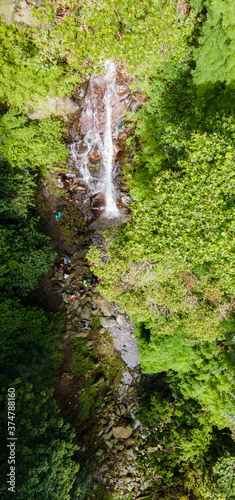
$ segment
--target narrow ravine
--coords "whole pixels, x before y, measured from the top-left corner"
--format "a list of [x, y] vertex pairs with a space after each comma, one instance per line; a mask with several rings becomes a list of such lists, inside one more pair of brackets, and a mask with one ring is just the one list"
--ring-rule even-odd
[[[110, 303], [100, 295], [98, 285], [86, 260], [86, 253], [91, 243], [98, 245], [104, 250], [103, 230], [121, 223], [128, 214], [128, 209], [121, 202], [123, 196], [117, 179], [121, 169], [122, 147], [127, 136], [124, 130], [123, 122], [125, 111], [134, 101], [118, 67], [109, 62], [105, 65], [106, 75], [91, 76], [79, 117], [75, 117], [71, 130], [72, 138], [69, 171], [63, 178], [49, 179], [43, 188], [43, 197], [48, 215], [47, 224], [48, 233], [56, 244], [58, 256], [50, 277], [50, 283], [62, 309], [66, 314], [66, 322], [62, 337], [64, 356], [59, 368], [59, 380], [54, 384], [55, 396], [61, 413], [71, 422], [77, 433], [82, 461], [88, 461], [93, 467], [92, 474], [97, 486], [102, 485], [107, 492], [116, 492], [120, 498], [127, 498], [131, 493], [133, 499], [140, 498], [151, 489], [151, 484], [145, 480], [135, 464], [135, 446], [138, 438], [143, 438], [141, 424], [136, 416], [138, 409], [138, 393], [142, 377], [137, 342], [133, 333], [134, 325], [124, 312], [120, 312], [118, 304]], [[67, 254], [73, 269], [68, 278], [58, 271], [58, 264]], [[55, 224], [55, 214], [59, 209], [63, 215]], [[60, 199], [55, 192], [59, 190], [61, 194]]]

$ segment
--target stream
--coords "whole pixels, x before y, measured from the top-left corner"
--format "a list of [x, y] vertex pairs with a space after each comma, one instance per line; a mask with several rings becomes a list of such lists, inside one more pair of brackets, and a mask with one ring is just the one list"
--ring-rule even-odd
[[[140, 472], [135, 462], [136, 455], [134, 449], [137, 438], [145, 439], [141, 424], [136, 416], [138, 409], [138, 396], [142, 379], [139, 356], [138, 345], [133, 332], [135, 326], [117, 303], [110, 303], [100, 295], [98, 286], [87, 286], [82, 292], [80, 283], [92, 277], [92, 272], [87, 263], [85, 256], [90, 244], [97, 245], [105, 252], [103, 230], [121, 224], [130, 217], [126, 193], [122, 192], [122, 165], [126, 158], [126, 149], [125, 142], [128, 135], [124, 124], [125, 112], [128, 108], [134, 112], [139, 100], [129, 92], [129, 80], [122, 75], [121, 68], [106, 60], [104, 73], [91, 77], [84, 96], [80, 114], [74, 119], [70, 132], [71, 140], [69, 162], [69, 170], [63, 183], [58, 179], [53, 181], [53, 187], [71, 195], [71, 201], [62, 207], [58, 205], [59, 196], [53, 197], [45, 185], [44, 194], [51, 212], [53, 208], [53, 200], [57, 200], [56, 210], [60, 209], [63, 215], [62, 222], [73, 218], [77, 210], [81, 213], [85, 224], [85, 231], [73, 226], [73, 235], [56, 229], [54, 219], [48, 221], [56, 242], [61, 241], [57, 251], [63, 259], [64, 252], [70, 255], [72, 267], [72, 272], [68, 280], [55, 269], [52, 279], [54, 288], [60, 296], [66, 310], [66, 326], [62, 336], [65, 356], [60, 369], [60, 379], [54, 385], [56, 399], [62, 414], [70, 408], [72, 425], [76, 428], [82, 444], [81, 452], [85, 460], [89, 457], [92, 464], [97, 463], [93, 476], [96, 483], [104, 486], [107, 492], [117, 492], [120, 498], [129, 498], [130, 492], [133, 499], [141, 498], [151, 489], [151, 485]], [[87, 369], [83, 376], [82, 387], [78, 376], [74, 376], [74, 362], [71, 346], [76, 345], [87, 349], [89, 356], [96, 360], [96, 369]], [[88, 405], [94, 405], [102, 395], [102, 403], [82, 422], [81, 433], [77, 427], [78, 411], [84, 411], [83, 404], [79, 410], [81, 397], [86, 399]], [[100, 373], [107, 369], [98, 360], [107, 358], [111, 370], [117, 369], [110, 379]], [[92, 326], [97, 319], [100, 326], [98, 333]], [[75, 239], [72, 251], [71, 244], [71, 239]], [[86, 367], [86, 357], [82, 362]]]
[[[115, 178], [120, 167], [118, 154], [121, 150], [122, 141], [125, 137], [124, 126], [125, 112], [133, 101], [129, 91], [128, 83], [122, 75], [119, 68], [111, 60], [105, 60], [105, 73], [90, 78], [86, 94], [84, 98], [80, 116], [75, 120], [72, 131], [73, 141], [71, 145], [70, 162], [70, 174], [75, 174], [78, 181], [84, 192], [82, 199], [83, 205], [89, 205], [94, 213], [95, 220], [91, 223], [92, 233], [91, 242], [101, 247], [103, 240], [102, 234], [105, 229], [122, 223], [126, 215], [126, 208], [121, 206], [120, 201], [121, 195], [115, 182]], [[116, 311], [116, 320], [107, 319], [104, 325], [112, 335], [115, 349], [121, 352], [122, 358], [129, 368], [134, 368], [140, 364], [138, 353], [138, 347], [137, 342], [132, 333], [134, 326], [127, 317], [120, 314]]]

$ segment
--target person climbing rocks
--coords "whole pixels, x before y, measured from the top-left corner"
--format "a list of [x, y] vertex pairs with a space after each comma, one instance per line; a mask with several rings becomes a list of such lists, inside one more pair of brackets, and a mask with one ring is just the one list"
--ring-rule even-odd
[[93, 286], [91, 284], [91, 280], [84, 279], [83, 281], [83, 285], [88, 287]]
[[84, 323], [84, 327], [80, 329], [82, 329], [83, 330], [87, 328], [90, 322], [91, 321], [85, 320]]
[[99, 278], [93, 275], [91, 282], [92, 285], [96, 285], [99, 284]]
[[76, 300], [76, 295], [74, 294], [71, 295], [71, 300], [74, 301]]
[[71, 273], [71, 266], [64, 265], [63, 268], [64, 275], [64, 279], [67, 279]]
[[62, 215], [62, 213], [60, 211], [58, 212], [57, 213], [55, 216], [56, 219], [60, 218]]
[[63, 272], [63, 263], [61, 262], [57, 264], [56, 263], [56, 268], [57, 272], [61, 272], [59, 273]]
[[61, 175], [60, 173], [58, 177], [56, 177], [56, 180], [58, 180], [58, 182], [65, 182], [67, 179], [65, 174], [63, 172]]

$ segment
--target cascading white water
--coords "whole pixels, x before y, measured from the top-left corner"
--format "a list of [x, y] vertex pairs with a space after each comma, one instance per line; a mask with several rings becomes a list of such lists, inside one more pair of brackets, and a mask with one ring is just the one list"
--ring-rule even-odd
[[[88, 188], [87, 194], [91, 196], [97, 193], [102, 193], [106, 205], [100, 208], [104, 208], [104, 216], [108, 218], [114, 218], [119, 216], [119, 211], [116, 204], [116, 195], [113, 183], [114, 167], [115, 167], [113, 138], [116, 139], [118, 135], [118, 126], [115, 131], [112, 122], [112, 112], [115, 105], [120, 103], [120, 98], [116, 91], [116, 65], [108, 59], [105, 63], [105, 75], [93, 76], [90, 79], [87, 95], [84, 99], [82, 112], [80, 118], [80, 138], [71, 145], [71, 158], [84, 183]], [[88, 166], [92, 155], [96, 155], [100, 162], [100, 171], [98, 179], [91, 175]]]
[[105, 214], [107, 217], [114, 216], [114, 217], [119, 215], [119, 212], [116, 203], [113, 183], [112, 180], [113, 147], [112, 134], [112, 109], [110, 101], [111, 95], [115, 95], [115, 65], [110, 61], [106, 61], [105, 65], [106, 73], [106, 90], [105, 94], [106, 116], [106, 127], [104, 139], [103, 162], [105, 177], [105, 199], [106, 203]]

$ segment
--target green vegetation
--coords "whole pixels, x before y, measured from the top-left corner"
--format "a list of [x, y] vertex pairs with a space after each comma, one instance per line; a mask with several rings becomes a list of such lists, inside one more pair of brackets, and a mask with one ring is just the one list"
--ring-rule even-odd
[[[66, 61], [71, 70], [79, 71], [81, 77], [89, 71], [99, 71], [105, 59], [112, 57], [125, 61], [134, 76], [144, 76], [151, 66], [157, 67], [170, 58], [180, 57], [182, 52], [181, 33], [182, 29], [189, 36], [193, 25], [191, 17], [187, 18], [181, 15], [175, 16], [175, 2], [167, 1], [137, 0], [132, 4], [127, 0], [120, 2], [116, 0], [104, 1], [99, 3], [87, 0], [81, 2], [77, 0], [68, 0], [64, 2], [59, 2], [52, 0], [46, 0], [41, 7], [34, 7], [34, 13], [39, 22], [49, 22], [51, 26], [42, 30], [36, 29], [34, 36], [37, 45], [49, 59], [59, 58]], [[45, 50], [45, 43], [46, 39], [49, 42]]]
[[[52, 390], [47, 389], [35, 395], [32, 391], [32, 387], [27, 385], [22, 387], [21, 381], [16, 380], [14, 386], [16, 390], [17, 400], [17, 410], [15, 423], [17, 431], [17, 453], [20, 458], [16, 464], [17, 486], [17, 498], [24, 500], [25, 498], [34, 499], [36, 494], [38, 499], [46, 500], [58, 499], [65, 500], [70, 498], [69, 493], [76, 478], [79, 466], [74, 459], [74, 454], [77, 448], [73, 443], [74, 433], [71, 432], [68, 424], [64, 424], [63, 419], [58, 418], [56, 404], [52, 397]], [[6, 446], [1, 454], [1, 473], [6, 475], [7, 463]], [[5, 499], [9, 498], [9, 493], [5, 491], [4, 483], [1, 480], [1, 498]], [[7, 411], [4, 407], [4, 417], [1, 411], [3, 428], [5, 431], [7, 424], [6, 419]], [[6, 394], [2, 394], [1, 399], [4, 404], [6, 401]]]
[[234, 5], [232, 0], [209, 0], [198, 2], [192, 0], [191, 4], [198, 3], [198, 10], [207, 9], [207, 16], [203, 23], [202, 29], [198, 41], [199, 46], [195, 51], [196, 70], [193, 73], [195, 84], [202, 85], [210, 83], [214, 84], [218, 82], [223, 82], [234, 87], [235, 77], [235, 59], [234, 52], [235, 34], [234, 36], [235, 20]]
[[[228, 54], [220, 58], [221, 74], [216, 73], [216, 60], [206, 38], [206, 30], [213, 25], [217, 35], [210, 32], [211, 45], [217, 46], [216, 36], [222, 36], [218, 22], [218, 8], [228, 40], [223, 43], [232, 49], [232, 29], [233, 17], [229, 15], [231, 2], [192, 2], [191, 19], [194, 15], [195, 23], [191, 38], [182, 30], [178, 54], [149, 71], [151, 78], [145, 87], [148, 97], [147, 102], [132, 120], [136, 124], [135, 139], [129, 142], [135, 150], [134, 162], [125, 167], [127, 183], [132, 197], [132, 221], [115, 230], [114, 239], [107, 233], [108, 259], [103, 260], [100, 251], [94, 247], [89, 250], [88, 259], [95, 264], [95, 269], [99, 276], [104, 278], [100, 283], [101, 293], [111, 300], [116, 300], [137, 324], [136, 335], [139, 343], [142, 369], [145, 373], [165, 372], [172, 391], [172, 402], [159, 401], [153, 406], [147, 419], [147, 427], [152, 429], [149, 440], [159, 444], [158, 421], [155, 428], [156, 404], [158, 409], [157, 419], [171, 421], [170, 429], [162, 429], [163, 449], [152, 455], [150, 477], [162, 473], [158, 483], [159, 491], [166, 486], [184, 485], [198, 498], [234, 498], [232, 479], [222, 485], [222, 471], [228, 462], [234, 467], [234, 446], [230, 435], [234, 433], [234, 291], [235, 287], [234, 274], [234, 132], [235, 116], [232, 71], [228, 70]], [[179, 397], [182, 405], [193, 415], [192, 430], [188, 430], [189, 440], [184, 438], [186, 422], [190, 420], [183, 410], [182, 423], [176, 421], [174, 409]], [[146, 466], [150, 459], [146, 442], [142, 453], [146, 455]], [[228, 436], [222, 449], [220, 444], [223, 433]], [[182, 475], [177, 473], [182, 460]], [[142, 417], [148, 414], [145, 406]], [[175, 457], [169, 450], [175, 448]]]
[[[34, 199], [38, 180], [50, 170], [65, 164], [67, 152], [63, 138], [63, 125], [58, 118], [51, 118], [47, 103], [47, 97], [70, 95], [89, 73], [100, 71], [106, 58], [119, 59], [132, 74], [134, 88], [140, 87], [147, 96], [145, 103], [135, 116], [128, 117], [135, 127], [135, 136], [128, 141], [135, 153], [133, 162], [125, 166], [126, 184], [132, 198], [132, 220], [115, 230], [115, 238], [109, 238], [108, 260], [103, 261], [99, 249], [91, 248], [88, 259], [94, 262], [98, 275], [105, 278], [100, 285], [102, 293], [110, 299], [118, 301], [135, 322], [143, 372], [149, 373], [165, 372], [171, 390], [165, 398], [155, 394], [142, 403], [141, 417], [146, 427], [148, 437], [143, 450], [139, 444], [139, 464], [155, 481], [157, 491], [164, 491], [165, 497], [225, 500], [234, 499], [234, 374], [234, 162], [235, 158], [234, 55], [234, 16], [232, 0], [192, 0], [188, 3], [175, 0], [159, 0], [128, 2], [110, 1], [46, 0], [40, 5], [29, 2], [36, 21], [32, 26], [0, 22], [0, 162], [1, 184], [0, 216], [1, 300], [2, 421], [1, 430], [6, 436], [6, 395], [9, 384], [16, 387], [18, 406], [18, 452], [22, 460], [18, 465], [18, 498], [81, 499], [90, 491], [90, 480], [85, 471], [78, 473], [79, 465], [73, 433], [57, 414], [57, 408], [51, 397], [50, 385], [55, 380], [58, 338], [62, 320], [58, 315], [50, 315], [32, 302], [31, 292], [37, 289], [39, 277], [49, 270], [55, 255], [49, 240], [41, 231], [40, 222], [35, 216]], [[73, 347], [75, 372], [84, 376], [89, 369], [96, 378], [95, 362], [76, 338]], [[1, 497], [6, 498], [6, 449], [4, 443], [1, 466]], [[86, 394], [80, 398], [83, 408], [82, 420], [89, 413], [90, 403]], [[31, 112], [38, 108], [44, 111], [46, 118], [33, 120]], [[97, 499], [106, 495], [99, 486], [96, 493]], [[103, 376], [114, 376], [113, 372], [106, 369]], [[88, 394], [93, 397], [94, 393], [88, 381]]]
[[68, 72], [66, 72], [67, 67], [55, 52], [48, 54], [47, 47], [50, 28], [47, 29], [47, 35], [42, 28], [39, 37], [38, 44], [33, 28], [26, 28], [20, 25], [13, 23], [7, 24], [1, 23], [0, 28], [0, 66], [1, 70], [0, 83], [0, 101], [22, 112], [26, 106], [30, 110], [37, 106], [39, 99], [45, 99], [46, 95], [55, 96], [62, 95], [72, 90], [76, 78]]
[[[200, 406], [192, 399], [185, 401], [179, 393], [173, 396], [169, 393], [164, 397], [156, 393], [150, 399], [146, 398], [142, 400], [140, 417], [146, 432], [146, 439], [143, 443], [140, 439], [135, 450], [139, 458], [140, 469], [145, 473], [146, 478], [154, 481], [156, 491], [163, 491], [166, 499], [172, 498], [171, 491], [176, 488], [178, 492], [178, 498], [188, 498], [183, 496], [187, 489], [195, 494], [197, 498], [209, 499], [214, 498], [234, 498], [234, 484], [233, 479], [234, 457], [228, 457], [228, 448], [234, 455], [235, 447], [228, 430], [219, 431], [212, 428], [209, 421], [208, 414], [202, 412]], [[230, 496], [219, 496], [226, 492]], [[227, 475], [223, 474], [227, 468]]]

